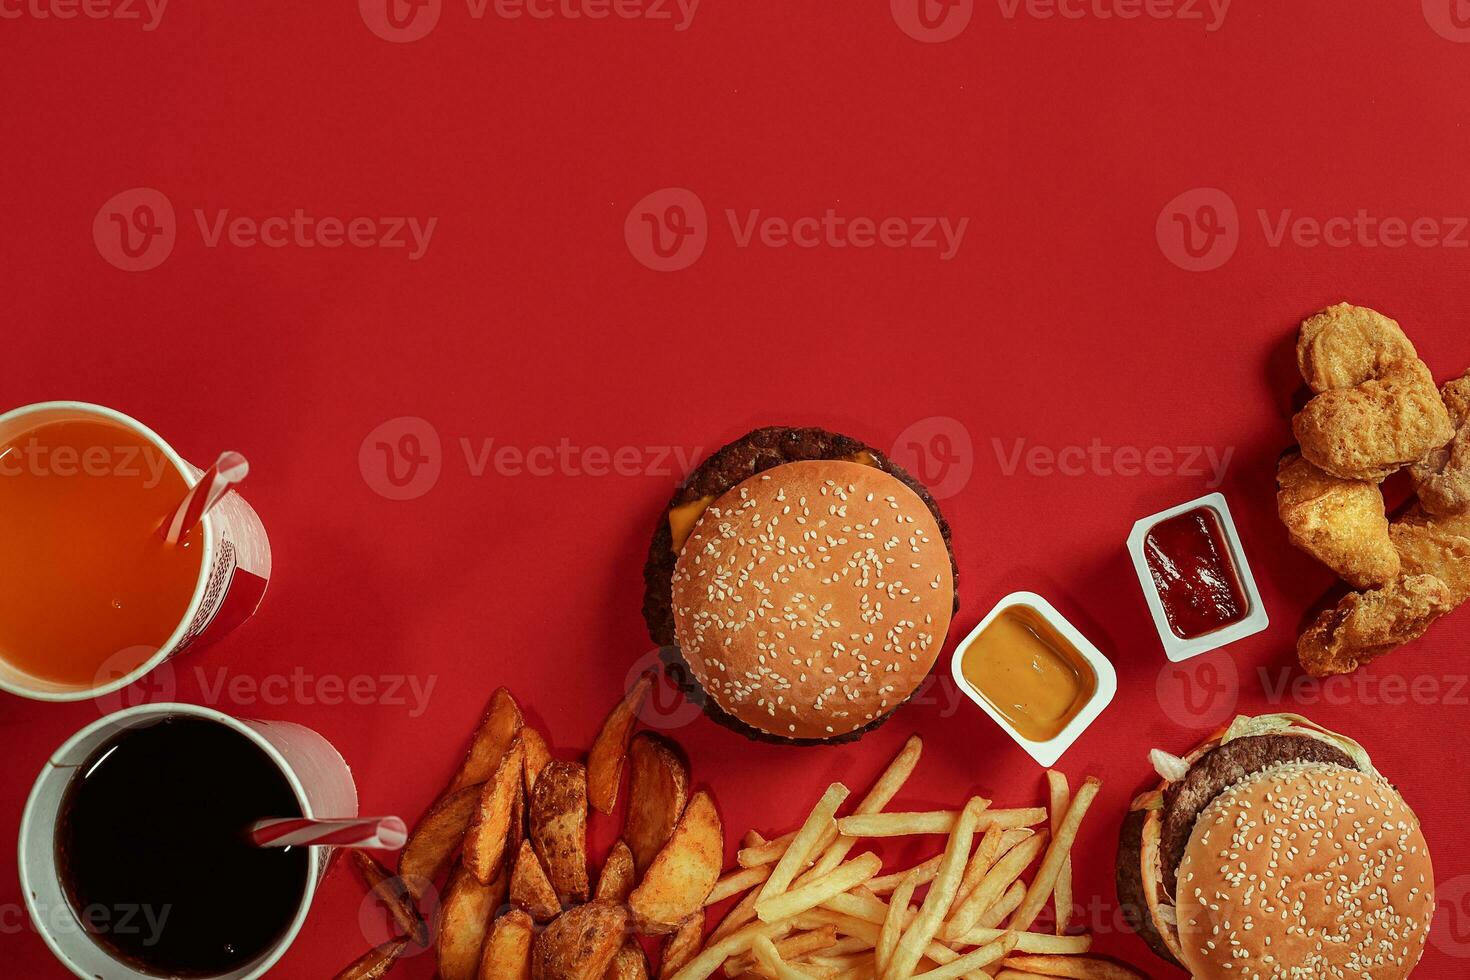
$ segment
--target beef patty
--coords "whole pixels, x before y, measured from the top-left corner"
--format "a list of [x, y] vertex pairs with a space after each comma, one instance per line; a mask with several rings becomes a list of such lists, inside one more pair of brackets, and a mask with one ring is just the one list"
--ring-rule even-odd
[[[819, 429], [772, 426], [753, 431], [713, 453], [691, 473], [658, 517], [644, 569], [645, 593], [642, 612], [651, 638], [661, 649], [668, 676], [715, 721], [750, 738], [782, 744], [808, 744], [813, 740], [776, 739], [735, 719], [706, 697], [677, 647], [672, 599], [672, 579], [678, 555], [674, 550], [668, 513], [678, 506], [720, 496], [756, 474], [787, 463], [809, 460], [848, 459], [867, 453], [874, 465], [914, 490], [934, 517], [947, 548], [956, 587], [954, 610], [958, 612], [958, 571], [954, 556], [950, 528], [927, 488], [877, 449], [849, 437]], [[885, 722], [887, 714], [870, 725], [830, 742], [853, 741]]]
[[1148, 813], [1143, 810], [1129, 812], [1120, 831], [1120, 841], [1115, 864], [1115, 883], [1122, 913], [1128, 926], [1143, 939], [1155, 954], [1178, 966], [1178, 961], [1159, 932], [1149, 910], [1142, 875], [1142, 836]]
[[1164, 813], [1161, 835], [1161, 855], [1165, 888], [1172, 897], [1175, 893], [1178, 869], [1200, 814], [1224, 791], [1249, 776], [1277, 765], [1294, 762], [1307, 762], [1335, 765], [1350, 769], [1358, 768], [1347, 754], [1326, 742], [1306, 735], [1264, 735], [1237, 739], [1211, 750], [1192, 765], [1184, 778], [1170, 785], [1164, 794]]

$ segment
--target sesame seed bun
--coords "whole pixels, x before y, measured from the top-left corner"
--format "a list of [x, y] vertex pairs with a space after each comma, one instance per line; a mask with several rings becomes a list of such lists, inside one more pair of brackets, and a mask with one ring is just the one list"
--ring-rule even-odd
[[1390, 784], [1377, 775], [1334, 765], [1302, 761], [1270, 768], [1229, 787], [1201, 814], [1178, 870], [1177, 919], [1184, 966], [1199, 980], [1242, 980], [1304, 976], [1397, 980], [1408, 977], [1421, 957], [1434, 910], [1433, 871], [1418, 819]]
[[697, 521], [674, 566], [671, 595], [676, 641], [686, 663], [709, 699], [736, 720], [774, 738], [804, 741], [843, 738], [874, 724], [908, 698], [929, 673], [943, 645], [955, 603], [954, 576], [944, 535], [925, 501], [898, 479], [878, 467], [842, 459], [790, 462], [755, 474], [716, 499]]

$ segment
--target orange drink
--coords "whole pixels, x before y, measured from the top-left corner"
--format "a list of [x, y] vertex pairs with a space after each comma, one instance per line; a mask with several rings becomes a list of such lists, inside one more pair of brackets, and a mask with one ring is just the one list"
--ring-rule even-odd
[[103, 416], [74, 413], [18, 431], [0, 431], [0, 662], [42, 682], [73, 688], [93, 688], [108, 677], [135, 671], [170, 644], [183, 623], [202, 584], [201, 565], [205, 549], [200, 527], [193, 528], [177, 546], [164, 542], [159, 527], [190, 487], [179, 467], [145, 434]]

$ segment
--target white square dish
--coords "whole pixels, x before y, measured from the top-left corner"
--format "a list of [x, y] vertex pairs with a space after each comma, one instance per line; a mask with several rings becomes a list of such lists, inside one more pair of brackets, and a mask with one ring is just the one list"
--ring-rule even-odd
[[[1268, 616], [1224, 495], [1218, 492], [1188, 502], [1138, 521], [1128, 539], [1128, 549], [1166, 655], [1171, 662], [1179, 662], [1204, 654], [1265, 630], [1270, 625]], [[1180, 638], [1171, 626], [1147, 559], [1145, 543], [1150, 532], [1163, 521], [1197, 509], [1208, 509], [1217, 516], [1248, 605], [1247, 615], [1243, 619], [1192, 639]]]
[[[1064, 754], [1112, 701], [1117, 691], [1117, 677], [1113, 665], [1095, 646], [1044, 598], [1032, 592], [1015, 592], [1003, 598], [979, 624], [958, 644], [952, 657], [952, 675], [959, 689], [983, 710], [1043, 767], [1051, 767]], [[1046, 741], [1032, 740], [1023, 735], [987, 701], [965, 676], [962, 667], [965, 653], [974, 642], [1001, 614], [1017, 606], [1027, 607], [1036, 613], [1076, 650], [1080, 657], [1091, 667], [1096, 679], [1096, 688], [1092, 696], [1057, 735]]]

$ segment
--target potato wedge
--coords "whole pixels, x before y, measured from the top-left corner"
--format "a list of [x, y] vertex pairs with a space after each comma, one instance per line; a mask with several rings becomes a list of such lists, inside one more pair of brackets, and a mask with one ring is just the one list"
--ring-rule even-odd
[[513, 909], [500, 916], [493, 925], [484, 946], [479, 972], [479, 980], [531, 980], [531, 957], [534, 938], [534, 923], [526, 913]]
[[528, 798], [540, 773], [553, 758], [545, 738], [540, 731], [527, 725], [521, 732], [524, 755], [524, 774], [525, 792]]
[[689, 791], [689, 773], [674, 742], [661, 736], [645, 732], [635, 736], [629, 745], [630, 773], [629, 804], [624, 835], [632, 851], [637, 875], [643, 875], [670, 837], [687, 803]]
[[562, 905], [543, 868], [541, 863], [529, 841], [523, 841], [511, 876], [510, 899], [513, 906], [526, 912], [537, 922], [549, 922], [562, 913]]
[[505, 875], [490, 884], [482, 884], [462, 862], [452, 870], [441, 903], [435, 950], [439, 973], [442, 980], [477, 980], [483, 946], [492, 921], [504, 900], [506, 882]]
[[627, 910], [621, 906], [606, 902], [593, 902], [566, 911], [538, 937], [533, 947], [532, 970], [533, 980], [602, 980], [614, 958], [623, 947], [627, 931]]
[[706, 921], [706, 912], [702, 909], [682, 923], [666, 940], [663, 949], [659, 972], [659, 980], [670, 980], [678, 971], [698, 954], [703, 944]]
[[482, 884], [488, 884], [502, 870], [518, 795], [521, 791], [523, 758], [521, 743], [517, 737], [503, 756], [492, 778], [484, 783], [479, 803], [464, 840], [464, 864]]
[[621, 903], [626, 902], [635, 885], [635, 874], [632, 853], [625, 841], [619, 840], [613, 848], [605, 862], [599, 877], [594, 895], [596, 899]]
[[589, 753], [588, 766], [588, 797], [590, 805], [601, 813], [611, 814], [616, 804], [624, 763], [638, 714], [652, 687], [653, 681], [651, 676], [644, 674], [605, 720], [603, 726]]
[[394, 875], [376, 859], [362, 849], [348, 849], [349, 859], [368, 889], [385, 907], [399, 932], [405, 934], [417, 945], [426, 946], [429, 941], [429, 931], [405, 882]]
[[546, 766], [536, 781], [530, 805], [530, 838], [562, 905], [586, 901], [589, 896], [586, 841], [587, 803], [586, 771], [582, 766], [572, 763], [554, 761]]
[[641, 883], [628, 898], [636, 932], [646, 935], [663, 935], [674, 932], [684, 921], [699, 910], [719, 879], [724, 855], [723, 827], [712, 798], [707, 791], [699, 791], [691, 800], [668, 842], [653, 861]]
[[416, 825], [399, 857], [398, 872], [415, 899], [420, 899], [436, 877], [447, 866], [462, 842], [478, 804], [481, 791], [478, 785], [465, 787], [440, 799]]
[[523, 726], [523, 717], [515, 700], [508, 690], [502, 687], [494, 692], [486, 712], [474, 736], [467, 754], [450, 784], [446, 795], [472, 785], [486, 782], [495, 771], [500, 761]]
[[379, 980], [387, 974], [408, 946], [409, 941], [405, 936], [391, 941], [369, 951], [353, 963], [337, 974], [334, 980]]
[[634, 941], [628, 940], [621, 950], [617, 953], [604, 976], [604, 980], [649, 980], [649, 973], [647, 959], [641, 947]]

